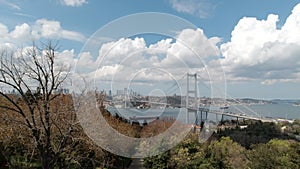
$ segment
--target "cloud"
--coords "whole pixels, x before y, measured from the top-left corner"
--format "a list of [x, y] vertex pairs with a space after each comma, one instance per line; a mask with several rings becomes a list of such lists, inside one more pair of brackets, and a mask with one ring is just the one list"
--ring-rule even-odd
[[171, 62], [175, 60], [173, 58], [174, 56], [183, 62], [190, 68], [199, 67], [199, 65], [204, 66], [203, 64], [205, 64], [205, 59], [206, 59], [212, 56], [216, 56], [219, 55], [219, 48], [215, 45], [222, 40], [216, 37], [213, 37], [209, 39], [207, 38], [202, 29], [199, 28], [195, 30], [193, 29], [185, 29], [180, 32], [177, 37], [177, 41], [171, 45], [169, 49], [168, 50], [168, 55], [167, 58], [162, 62]]
[[60, 22], [51, 20], [44, 19], [41, 19], [37, 20], [34, 26], [35, 26], [34, 34], [45, 38], [60, 38], [78, 41], [84, 41], [85, 39], [85, 37], [81, 34], [77, 32], [63, 29], [61, 26]]
[[30, 26], [26, 23], [24, 23], [20, 25], [15, 26], [15, 27], [10, 33], [7, 26], [1, 23], [0, 24], [0, 43], [1, 45], [6, 44], [10, 44], [11, 46], [15, 46], [22, 45], [22, 43], [27, 42], [33, 42], [31, 41], [35, 38], [32, 35], [32, 30]]
[[210, 3], [208, 1], [202, 0], [169, 0], [169, 2], [174, 10], [181, 13], [185, 13], [202, 18], [206, 18], [210, 16], [215, 7]]
[[83, 5], [89, 2], [86, 1], [88, 0], [61, 0], [62, 4], [68, 6], [74, 7], [78, 7]]
[[5, 39], [7, 37], [9, 30], [8, 32], [8, 27], [5, 25], [1, 23], [0, 24], [0, 35], [1, 39]]
[[35, 16], [23, 13], [19, 12], [15, 12], [14, 14], [20, 16], [30, 18], [35, 18]]
[[266, 80], [262, 82], [261, 83], [261, 84], [266, 85], [272, 85], [278, 81], [274, 79], [270, 79], [272, 80], [269, 79], [267, 80]]
[[65, 50], [61, 52], [57, 52], [57, 64], [59, 65], [63, 65], [67, 67], [74, 67], [76, 60], [74, 59], [75, 57], [74, 49], [70, 49], [72, 50]]
[[10, 31], [10, 36], [15, 39], [17, 40], [22, 39], [26, 40], [30, 38], [31, 34], [31, 28], [28, 24], [24, 23], [25, 24], [15, 26], [15, 28], [11, 33]]
[[83, 73], [90, 72], [96, 69], [98, 65], [97, 64], [93, 58], [93, 56], [89, 53], [91, 52], [83, 52], [79, 54], [78, 53], [78, 58], [79, 58], [76, 63], [76, 67], [77, 71]]
[[13, 9], [17, 10], [21, 10], [21, 7], [18, 5], [14, 3], [12, 3], [6, 0], [0, 0], [0, 4], [3, 4], [8, 6]]
[[[57, 67], [62, 67], [67, 68], [76, 66], [77, 72], [81, 73], [81, 77], [85, 77], [93, 79], [98, 83], [99, 81], [114, 82], [125, 84], [132, 83], [141, 85], [164, 84], [174, 80], [173, 78], [177, 79], [181, 78], [187, 71], [200, 73], [206, 80], [210, 80], [205, 67], [205, 60], [210, 61], [211, 56], [219, 55], [220, 52], [216, 44], [220, 42], [220, 38], [215, 37], [209, 38], [204, 34], [203, 29], [185, 29], [180, 32], [173, 39], [167, 38], [147, 46], [143, 37], [137, 37], [133, 39], [127, 38], [121, 38], [117, 40], [102, 44], [99, 48], [98, 56], [94, 56], [88, 52], [79, 53], [78, 55], [74, 53], [74, 50], [65, 50], [57, 53]], [[3, 44], [10, 40], [18, 41], [31, 38], [53, 38], [64, 37], [63, 32], [67, 30], [62, 29], [59, 22], [42, 19], [37, 21], [32, 27], [26, 23], [16, 26], [11, 32], [5, 24], [0, 24], [0, 36]], [[9, 47], [9, 44], [5, 44], [5, 47]]]
[[150, 44], [149, 47], [151, 49], [165, 51], [171, 47], [172, 43], [173, 40], [169, 38], [167, 39], [163, 39], [160, 41], [154, 44]]
[[222, 54], [225, 58], [221, 61], [224, 66], [228, 76], [232, 79], [238, 79], [242, 78], [250, 80], [261, 80], [263, 84], [270, 85], [279, 81], [294, 81], [299, 79], [300, 53], [300, 4], [297, 4], [281, 29], [276, 26], [279, 19], [279, 15], [269, 14], [266, 20], [258, 20], [257, 18], [249, 17], [245, 17], [240, 20], [232, 32], [232, 36], [230, 41], [221, 45], [221, 50]]
[[108, 79], [106, 80], [112, 79], [112, 75], [113, 77], [114, 75], [122, 70], [122, 65], [116, 64], [112, 65], [109, 65], [100, 67], [97, 71], [89, 73], [92, 78], [96, 77], [97, 78], [101, 78], [101, 80]]
[[85, 70], [89, 70], [89, 75], [92, 78], [102, 81], [111, 80], [112, 78], [116, 81], [121, 82], [128, 82], [132, 80], [141, 84], [149, 84], [155, 82], [164, 82], [172, 80], [171, 75], [178, 79], [184, 74], [189, 71], [201, 73], [209, 79], [205, 67], [205, 59], [211, 58], [213, 56], [219, 55], [220, 51], [216, 45], [221, 40], [217, 37], [207, 38], [202, 29], [198, 28], [199, 29], [185, 29], [178, 33], [175, 39], [167, 38], [147, 46], [143, 37], [137, 37], [133, 39], [127, 38], [123, 38], [110, 42], [104, 44], [100, 47], [98, 56], [93, 58], [90, 53], [81, 53], [77, 65], [79, 70], [85, 74], [87, 74], [88, 72], [81, 70], [86, 66]]
[[127, 39], [129, 38], [122, 38], [117, 41], [106, 43], [102, 45], [100, 50], [99, 51], [99, 55], [97, 61], [98, 63], [103, 62], [101, 63], [105, 65], [110, 64], [121, 63], [123, 60], [127, 58], [127, 59], [131, 57], [132, 54], [138, 51], [142, 51], [146, 49], [146, 44], [143, 38]]
[[60, 22], [51, 20], [43, 19], [39, 19], [32, 25], [27, 24], [29, 23], [22, 23], [24, 24], [16, 25], [10, 32], [8, 27], [4, 24], [0, 23], [0, 44], [10, 44], [16, 46], [21, 46], [25, 44], [23, 43], [30, 43], [33, 41], [38, 40], [42, 38], [53, 39], [61, 39], [59, 38], [82, 42], [86, 40], [86, 39], [83, 35], [78, 32], [73, 31], [64, 29], [61, 26]]

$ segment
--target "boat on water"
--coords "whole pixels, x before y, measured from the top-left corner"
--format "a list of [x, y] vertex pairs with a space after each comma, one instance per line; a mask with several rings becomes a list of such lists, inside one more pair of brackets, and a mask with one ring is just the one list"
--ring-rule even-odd
[[300, 106], [300, 103], [294, 103], [293, 106]]
[[230, 107], [228, 106], [221, 106], [220, 109], [228, 109]]

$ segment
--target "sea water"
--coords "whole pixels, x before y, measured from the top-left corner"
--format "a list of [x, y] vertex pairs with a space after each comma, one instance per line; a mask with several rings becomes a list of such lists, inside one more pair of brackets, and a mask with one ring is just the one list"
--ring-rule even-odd
[[[289, 120], [296, 119], [300, 119], [300, 106], [294, 106], [291, 104], [256, 104], [252, 105], [239, 105], [229, 106], [229, 108], [224, 110], [219, 111], [229, 112], [242, 115], [246, 114], [253, 117], [262, 117], [266, 118], [267, 117], [272, 118], [291, 119]], [[153, 108], [146, 109], [124, 108], [117, 108], [111, 107], [107, 109], [113, 115], [117, 113], [118, 115], [127, 119], [131, 117], [150, 116], [162, 118], [170, 118], [175, 119], [182, 122], [187, 122], [189, 123], [195, 121], [196, 117], [194, 113], [189, 113], [188, 122], [186, 114], [187, 110], [184, 108], [169, 108], [151, 109]], [[208, 113], [208, 119], [215, 121], [220, 121], [222, 116]], [[211, 110], [218, 110], [220, 107], [209, 106], [211, 107], [205, 107]], [[202, 119], [205, 119], [206, 115], [203, 111], [202, 115]], [[198, 120], [201, 120], [200, 113], [198, 114]], [[230, 117], [225, 117], [225, 119], [230, 119]]]

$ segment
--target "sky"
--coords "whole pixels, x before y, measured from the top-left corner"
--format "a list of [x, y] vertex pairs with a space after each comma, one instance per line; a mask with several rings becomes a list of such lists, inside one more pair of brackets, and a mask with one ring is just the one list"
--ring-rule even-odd
[[249, 98], [268, 99], [280, 98], [285, 99], [300, 99], [300, 2], [295, 0], [242, 0], [155, 0], [151, 1], [143, 0], [45, 0], [0, 0], [0, 50], [24, 48], [37, 41], [54, 40], [59, 42], [58, 62], [71, 66], [77, 72], [93, 79], [98, 89], [114, 90], [127, 87], [145, 94], [171, 95], [175, 93], [184, 94], [186, 89], [186, 73], [197, 73], [200, 96], [215, 96], [239, 98], [245, 97]]

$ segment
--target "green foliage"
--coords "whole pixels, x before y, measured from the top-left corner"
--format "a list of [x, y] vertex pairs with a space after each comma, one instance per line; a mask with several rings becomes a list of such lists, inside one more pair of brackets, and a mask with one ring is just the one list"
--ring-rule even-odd
[[167, 151], [163, 153], [152, 157], [145, 158], [144, 161], [144, 166], [145, 168], [158, 169], [167, 169], [169, 168], [168, 163], [168, 161], [170, 157], [169, 151]]
[[197, 168], [211, 168], [211, 166], [207, 161], [206, 163], [205, 158], [204, 151], [198, 141], [198, 136], [195, 134], [190, 134], [189, 136], [178, 145], [171, 150], [156, 156], [147, 158], [144, 159], [144, 167], [153, 169], [154, 168], [162, 168], [166, 169], [173, 168], [180, 168], [184, 169]]
[[170, 160], [170, 166], [173, 168], [187, 168], [185, 169], [192, 168], [197, 168], [203, 164], [205, 163], [204, 152], [204, 151], [198, 141], [198, 135], [194, 134], [190, 134], [190, 135], [171, 151], [172, 152], [172, 156]]
[[260, 144], [253, 146], [253, 149], [248, 151], [247, 155], [250, 161], [250, 167], [253, 168], [291, 168], [295, 169], [300, 168], [300, 156], [299, 152], [300, 144], [298, 143], [286, 140], [281, 140], [276, 139], [272, 140], [266, 144]]
[[167, 169], [168, 167], [168, 161], [170, 157], [169, 151], [166, 151], [165, 147], [167, 146], [165, 140], [162, 139], [162, 140], [157, 143], [155, 147], [150, 150], [150, 155], [152, 154], [156, 154], [160, 152], [164, 152], [157, 155], [149, 157], [144, 159], [144, 167], [148, 168], [157, 169]]
[[252, 124], [249, 124], [247, 128], [243, 129], [238, 128], [234, 129], [226, 129], [223, 131], [219, 131], [219, 134], [220, 138], [224, 136], [228, 136], [234, 141], [238, 143], [244, 147], [248, 149], [250, 148], [252, 144], [265, 143], [269, 141], [274, 138], [279, 138], [284, 139], [288, 138], [286, 135], [282, 134], [279, 126], [274, 123], [253, 122]]
[[280, 123], [281, 127], [285, 127], [284, 132], [288, 134], [291, 134], [300, 135], [300, 120], [298, 119], [296, 120], [292, 123]]
[[219, 139], [209, 142], [201, 144], [198, 141], [199, 134], [191, 134], [179, 144], [167, 152], [151, 158], [145, 158], [144, 165], [145, 168], [186, 169], [201, 168], [210, 169], [221, 168], [232, 169], [236, 168], [240, 169], [259, 168], [266, 168], [271, 169], [275, 168], [300, 169], [300, 143], [294, 140], [284, 140], [276, 138], [277, 137], [285, 138], [279, 131], [279, 127], [273, 123], [258, 123], [250, 124], [248, 129], [243, 130], [239, 129], [234, 129], [226, 132], [231, 133], [240, 134], [240, 136], [250, 135], [248, 143], [244, 138], [240, 139], [236, 138], [239, 142], [244, 141], [248, 147], [243, 146], [229, 137], [223, 137], [219, 135]]
[[[164, 151], [164, 153], [144, 159], [144, 167], [158, 169], [171, 169], [175, 168], [186, 169], [194, 169], [233, 168], [291, 168], [295, 169], [300, 168], [300, 143], [295, 141], [274, 139], [275, 138], [287, 138], [282, 134], [279, 126], [273, 123], [249, 123], [248, 128], [244, 129], [228, 129], [219, 133], [215, 140], [200, 144], [199, 141], [199, 134], [191, 133], [179, 144], [170, 150], [166, 151], [165, 150], [167, 144], [164, 139], [156, 143], [157, 145], [151, 150], [153, 154]], [[57, 159], [54, 169], [65, 168], [79, 169], [80, 168], [125, 168], [130, 165], [131, 159], [117, 156], [106, 151], [94, 145], [84, 134], [80, 127], [74, 127], [71, 134], [67, 136], [58, 134], [58, 131], [54, 130], [51, 139], [52, 139], [53, 151], [58, 151], [58, 146], [60, 142], [65, 141], [66, 145], [61, 153], [57, 153]], [[32, 144], [35, 142], [19, 127], [13, 126], [9, 123], [2, 122], [1, 129], [6, 132], [1, 132], [0, 153], [0, 168], [7, 163], [10, 168], [41, 168], [40, 156], [36, 148]], [[131, 125], [104, 112], [104, 116], [109, 124], [121, 133], [130, 136], [152, 137], [167, 129], [173, 122], [171, 121], [157, 121], [143, 128]], [[300, 124], [300, 121], [296, 121], [292, 124], [282, 124], [297, 132], [297, 128]], [[139, 145], [146, 149], [148, 148], [146, 143]], [[69, 114], [66, 115], [57, 119], [65, 119]]]
[[20, 168], [25, 169], [38, 168], [42, 168], [41, 164], [38, 157], [37, 151], [36, 151], [32, 149], [28, 149], [23, 143], [18, 140], [9, 140], [11, 141], [4, 143], [6, 144], [1, 143], [1, 149], [0, 147], [1, 153], [0, 166], [0, 168], [5, 166], [1, 166], [1, 164], [4, 165], [8, 168]]
[[208, 146], [207, 153], [207, 157], [214, 168], [247, 168], [247, 164], [248, 162], [245, 155], [245, 148], [244, 148], [237, 143], [232, 141], [229, 137], [223, 137], [218, 141], [214, 141]]
[[[70, 143], [63, 152], [59, 154], [59, 156], [54, 168], [54, 169], [67, 168], [76, 169], [101, 167], [102, 168], [124, 168], [130, 165], [131, 159], [117, 156], [106, 151], [105, 151], [98, 147], [91, 144], [86, 140], [80, 139]], [[33, 148], [33, 149], [27, 144], [17, 139], [13, 139], [4, 143], [0, 142], [0, 168], [6, 168], [4, 167], [15, 169], [15, 168], [26, 169], [35, 169], [42, 168], [42, 163], [41, 165], [39, 154], [37, 150]]]

